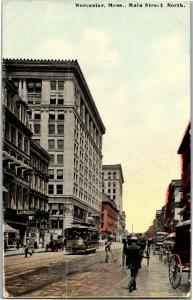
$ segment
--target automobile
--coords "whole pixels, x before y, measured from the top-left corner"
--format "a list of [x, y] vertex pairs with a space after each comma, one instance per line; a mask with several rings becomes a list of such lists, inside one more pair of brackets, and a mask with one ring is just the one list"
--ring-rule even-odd
[[64, 241], [62, 239], [59, 239], [51, 241], [46, 245], [46, 251], [50, 251], [51, 250], [52, 252], [55, 251], [57, 252], [59, 250], [63, 251], [64, 247]]

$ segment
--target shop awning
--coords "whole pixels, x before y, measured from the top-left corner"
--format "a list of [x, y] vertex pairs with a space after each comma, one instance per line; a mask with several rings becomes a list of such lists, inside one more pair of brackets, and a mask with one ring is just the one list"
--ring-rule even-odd
[[8, 194], [8, 190], [3, 186], [3, 192], [7, 192]]
[[18, 230], [13, 228], [6, 223], [4, 221], [4, 227], [3, 225], [4, 232], [8, 232], [9, 234], [9, 232], [13, 233], [17, 233], [20, 231]]

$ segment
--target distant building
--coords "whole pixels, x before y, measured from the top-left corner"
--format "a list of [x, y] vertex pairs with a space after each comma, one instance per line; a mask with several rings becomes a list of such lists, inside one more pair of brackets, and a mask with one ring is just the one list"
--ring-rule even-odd
[[145, 235], [145, 237], [149, 239], [150, 238], [154, 238], [157, 231], [156, 228], [156, 219], [154, 219], [152, 225], [151, 224], [147, 230], [144, 235]]
[[99, 232], [101, 236], [102, 237], [110, 235], [116, 236], [117, 228], [117, 220], [118, 210], [116, 205], [114, 201], [110, 199], [109, 198], [107, 195], [103, 194], [103, 198], [101, 206], [101, 219], [100, 221]]
[[125, 220], [124, 215], [122, 215], [122, 186], [124, 182], [124, 181], [121, 164], [118, 164], [114, 165], [103, 165], [102, 168], [102, 192], [107, 195], [108, 195], [109, 198], [115, 202], [119, 212], [118, 211], [117, 226], [117, 240], [120, 241], [122, 240], [122, 235], [126, 234], [125, 233]]
[[122, 211], [122, 222], [123, 234], [123, 238], [125, 236], [126, 238], [126, 215], [125, 211]]
[[30, 127], [34, 134], [34, 140], [50, 153], [48, 194], [49, 196], [50, 226], [59, 235], [63, 234], [65, 228], [77, 225], [89, 225], [89, 220], [93, 218], [95, 226], [98, 226], [100, 214], [100, 206], [102, 199], [102, 137], [105, 132], [105, 128], [97, 109], [83, 74], [79, 65], [76, 60], [69, 61], [65, 60], [53, 60], [5, 59], [3, 63], [4, 76], [12, 78], [20, 96], [28, 105], [30, 110], [29, 119]]
[[165, 211], [165, 207], [163, 206], [161, 210], [156, 210], [156, 232], [161, 232], [165, 231], [164, 223]]

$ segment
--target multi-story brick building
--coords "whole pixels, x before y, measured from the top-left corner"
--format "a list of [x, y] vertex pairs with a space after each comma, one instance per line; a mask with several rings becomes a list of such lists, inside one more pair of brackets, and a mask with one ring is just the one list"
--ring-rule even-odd
[[61, 234], [63, 229], [74, 224], [87, 224], [88, 218], [93, 217], [96, 225], [99, 219], [100, 210], [102, 183], [102, 136], [105, 132], [105, 128], [103, 124], [93, 99], [81, 70], [77, 61], [39, 60], [18, 60], [6, 59], [4, 62], [4, 71], [7, 76], [11, 76], [17, 87], [20, 95], [30, 108], [30, 123], [31, 129], [34, 133], [34, 139], [44, 148], [50, 153], [49, 180], [48, 190], [49, 198], [49, 204], [51, 223], [51, 227]]
[[[32, 133], [29, 128], [29, 123], [27, 111], [28, 109], [27, 104], [19, 96], [13, 81], [4, 78], [3, 83], [3, 188], [3, 197], [4, 221], [11, 226], [19, 231], [21, 242], [24, 242], [27, 232], [30, 233], [30, 228], [29, 224], [34, 215], [36, 215], [37, 209], [44, 213], [47, 209], [48, 200], [46, 195], [47, 185], [46, 187], [47, 181], [41, 180], [36, 182], [40, 187], [43, 183], [44, 188], [41, 192], [41, 198], [38, 200], [36, 196], [32, 205], [31, 192], [31, 182], [29, 178], [36, 167], [32, 163], [32, 155], [35, 144], [31, 141]], [[37, 145], [39, 147], [37, 156], [42, 155], [39, 162], [40, 164], [45, 166], [43, 175], [40, 168], [39, 173], [38, 177], [48, 176], [47, 169], [48, 171], [49, 155], [41, 147]]]
[[115, 238], [117, 231], [117, 218], [118, 210], [116, 205], [115, 202], [110, 199], [109, 198], [107, 195], [103, 194], [103, 198], [101, 206], [101, 217], [99, 229], [99, 232], [102, 238], [105, 237], [109, 236], [107, 235], [113, 235]]
[[103, 165], [102, 168], [102, 176], [103, 180], [102, 185], [102, 192], [108, 196], [109, 196], [109, 198], [115, 202], [119, 212], [118, 211], [117, 224], [117, 240], [120, 241], [122, 240], [122, 236], [126, 233], [124, 233], [125, 227], [125, 219], [124, 215], [122, 215], [123, 210], [122, 209], [122, 186], [124, 182], [124, 181], [121, 164], [118, 164], [114, 165]]

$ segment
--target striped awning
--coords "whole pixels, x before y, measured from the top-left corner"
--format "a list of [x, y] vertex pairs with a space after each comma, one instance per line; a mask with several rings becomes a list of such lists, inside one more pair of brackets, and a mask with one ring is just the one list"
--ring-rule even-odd
[[9, 232], [13, 233], [17, 233], [20, 231], [10, 226], [6, 223], [4, 221], [3, 228], [4, 232], [8, 232], [9, 234]]

